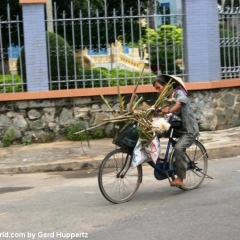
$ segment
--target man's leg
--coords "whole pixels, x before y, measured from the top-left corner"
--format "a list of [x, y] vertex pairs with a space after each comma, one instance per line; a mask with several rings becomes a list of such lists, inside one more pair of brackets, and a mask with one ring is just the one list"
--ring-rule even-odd
[[[175, 155], [176, 175], [179, 177], [173, 181], [172, 184], [173, 185], [182, 185], [183, 187], [183, 179], [185, 179], [186, 178], [187, 162], [186, 158], [184, 153], [185, 153], [186, 148], [190, 147], [195, 140], [197, 136], [189, 134], [184, 134], [183, 136], [178, 139], [178, 141], [175, 146]], [[180, 183], [180, 184], [177, 183], [181, 182]]]

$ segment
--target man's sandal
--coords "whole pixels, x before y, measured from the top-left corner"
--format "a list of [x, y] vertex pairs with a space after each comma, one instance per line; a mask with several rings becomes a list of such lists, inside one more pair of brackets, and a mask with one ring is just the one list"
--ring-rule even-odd
[[176, 180], [173, 181], [169, 184], [172, 186], [178, 187], [185, 186], [185, 184], [183, 182]]

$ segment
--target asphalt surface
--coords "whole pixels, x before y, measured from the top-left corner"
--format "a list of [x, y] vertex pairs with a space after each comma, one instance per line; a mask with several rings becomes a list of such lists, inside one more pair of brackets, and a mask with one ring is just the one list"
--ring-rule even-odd
[[[143, 180], [135, 196], [128, 202], [121, 204], [112, 204], [103, 197], [98, 187], [97, 170], [86, 170], [24, 174], [0, 174], [0, 239], [8, 240], [58, 240], [63, 239], [82, 240], [86, 239], [95, 240], [169, 240], [177, 239], [190, 240], [239, 240], [240, 232], [240, 193], [239, 188], [240, 166], [239, 157], [235, 157], [208, 161], [208, 173], [213, 179], [205, 178], [202, 184], [196, 190], [184, 191], [175, 187], [170, 187], [167, 179], [160, 181], [155, 179], [152, 168], [147, 165], [143, 165]], [[88, 237], [76, 237], [76, 233], [88, 233]], [[68, 237], [64, 234], [73, 234], [72, 238]], [[92, 176], [86, 178], [85, 173]], [[15, 233], [14, 237], [10, 237], [11, 233]], [[60, 237], [61, 232], [66, 237]], [[9, 234], [8, 238], [3, 236]]]
[[[90, 140], [90, 142], [85, 142], [61, 141], [57, 142], [33, 144], [25, 146], [21, 145], [13, 145], [9, 147], [1, 148], [0, 153], [0, 174], [26, 173], [60, 171], [67, 171], [85, 169], [94, 169], [98, 168], [104, 158], [108, 153], [116, 148], [111, 139], [107, 139], [94, 140]], [[199, 139], [204, 145], [207, 150], [210, 161], [212, 159], [228, 158], [240, 156], [240, 127], [225, 130], [201, 132]], [[161, 141], [162, 151], [160, 152], [164, 153], [165, 147], [168, 139], [162, 138]]]

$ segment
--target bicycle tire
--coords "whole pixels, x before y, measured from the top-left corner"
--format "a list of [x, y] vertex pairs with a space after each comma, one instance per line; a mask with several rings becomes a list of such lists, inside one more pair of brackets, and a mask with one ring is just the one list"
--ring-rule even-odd
[[121, 149], [116, 149], [111, 152], [105, 157], [100, 166], [98, 174], [98, 182], [99, 188], [103, 196], [109, 201], [116, 204], [123, 203], [129, 201], [134, 196], [138, 189], [142, 180], [142, 166], [140, 165], [134, 168], [132, 166], [132, 151], [125, 150]]
[[[206, 150], [202, 144], [197, 140], [195, 140], [193, 144], [188, 148], [186, 150], [186, 159], [188, 162], [188, 168], [186, 174], [186, 179], [184, 179], [184, 186], [179, 186], [180, 189], [185, 190], [190, 190], [195, 189], [201, 185], [206, 175], [208, 166], [208, 156]], [[173, 148], [173, 151], [170, 157], [169, 164], [169, 168], [172, 169], [174, 168], [175, 155], [176, 153]], [[173, 181], [176, 177], [174, 172], [172, 172], [171, 175]], [[190, 158], [193, 162], [193, 164], [189, 164], [190, 161], [188, 159]]]

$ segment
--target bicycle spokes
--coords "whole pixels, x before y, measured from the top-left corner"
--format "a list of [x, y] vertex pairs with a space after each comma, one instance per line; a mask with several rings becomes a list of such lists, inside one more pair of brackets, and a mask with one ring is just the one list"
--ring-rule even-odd
[[[185, 185], [180, 187], [181, 189], [186, 190], [190, 190], [196, 188], [201, 185], [205, 177], [210, 177], [206, 174], [207, 170], [207, 153], [203, 145], [197, 140], [195, 140], [191, 147], [187, 148], [185, 153], [186, 159], [187, 163], [188, 161], [187, 167], [186, 178], [184, 179], [184, 183]], [[175, 158], [177, 153], [173, 151], [173, 153], [170, 160], [169, 161], [170, 165], [170, 169], [174, 168]], [[171, 174], [172, 179], [174, 180], [176, 176], [174, 171]]]
[[137, 191], [142, 180], [142, 166], [140, 165], [135, 168], [131, 167], [131, 154], [121, 149], [116, 149], [108, 154], [104, 159], [100, 167], [98, 177], [98, 182], [100, 190], [104, 197], [109, 201], [113, 203], [122, 203], [130, 200], [134, 195]]

